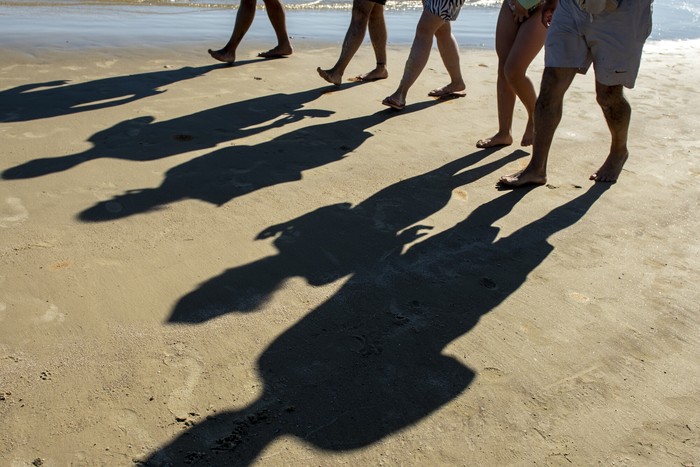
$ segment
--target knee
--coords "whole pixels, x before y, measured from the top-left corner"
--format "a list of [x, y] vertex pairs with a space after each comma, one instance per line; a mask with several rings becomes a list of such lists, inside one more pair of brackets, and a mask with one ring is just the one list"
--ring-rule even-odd
[[512, 85], [516, 85], [525, 79], [525, 70], [521, 69], [523, 68], [510, 63], [506, 63], [503, 67], [503, 75], [507, 82]]
[[596, 91], [596, 102], [603, 108], [614, 108], [628, 105], [623, 95], [621, 86], [613, 86], [613, 87], [598, 85]]
[[535, 112], [542, 113], [549, 113], [553, 111], [553, 109], [560, 107], [561, 100], [553, 93], [549, 90], [545, 89], [542, 89], [536, 100], [535, 107]]
[[[256, 7], [257, 0], [241, 0], [240, 5], [241, 7], [254, 8]], [[267, 5], [267, 1], [265, 1], [266, 6]]]

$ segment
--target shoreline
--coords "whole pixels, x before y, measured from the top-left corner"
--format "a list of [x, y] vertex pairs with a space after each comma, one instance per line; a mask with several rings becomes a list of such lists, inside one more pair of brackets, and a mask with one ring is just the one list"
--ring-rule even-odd
[[[103, 5], [59, 6], [0, 6], [0, 28], [3, 32], [0, 42], [0, 47], [30, 52], [36, 48], [59, 49], [106, 48], [127, 48], [137, 46], [169, 47], [190, 44], [216, 48], [224, 44], [229, 37], [235, 18], [236, 8], [197, 8], [186, 6], [135, 6], [116, 4]], [[341, 44], [350, 19], [350, 11], [292, 10], [287, 11], [288, 32], [294, 44], [305, 46]], [[461, 48], [494, 50], [495, 32], [498, 8], [465, 7], [453, 25], [453, 32]], [[420, 11], [386, 11], [389, 46], [411, 45]], [[247, 43], [269, 44], [274, 38], [274, 34], [262, 8], [257, 15], [241, 46], [245, 48]], [[694, 41], [695, 37], [681, 39], [664, 37], [665, 31], [656, 32], [664, 27], [655, 24], [655, 31], [647, 42], [677, 42]], [[365, 44], [370, 42], [366, 35]]]

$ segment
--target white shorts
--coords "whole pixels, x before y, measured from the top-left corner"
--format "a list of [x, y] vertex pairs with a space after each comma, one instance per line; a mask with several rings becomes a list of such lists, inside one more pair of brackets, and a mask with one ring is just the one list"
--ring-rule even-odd
[[621, 0], [617, 9], [594, 15], [583, 12], [573, 0], [560, 0], [547, 33], [545, 48], [545, 66], [556, 68], [576, 68], [585, 75], [592, 62], [597, 82], [609, 86], [622, 85], [628, 88], [634, 87], [640, 64], [643, 46], [652, 29], [652, 0]]
[[457, 18], [465, 1], [466, 0], [423, 0], [423, 6], [425, 10], [440, 17], [445, 21], [455, 21]]

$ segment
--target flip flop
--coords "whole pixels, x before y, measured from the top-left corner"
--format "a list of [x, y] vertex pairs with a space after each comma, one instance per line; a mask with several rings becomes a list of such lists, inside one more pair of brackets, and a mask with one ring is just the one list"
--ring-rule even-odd
[[258, 53], [257, 56], [263, 58], [283, 58], [291, 54], [292, 53], [288, 54], [278, 52], [274, 52], [274, 49], [270, 49], [270, 50]]
[[373, 82], [381, 80], [386, 79], [386, 77], [370, 78], [369, 78], [365, 75], [357, 75], [357, 76], [349, 78], [348, 81], [353, 82]]
[[352, 77], [347, 80], [350, 82], [370, 82], [377, 81], [377, 79], [366, 79], [368, 78], [361, 76], [363, 75], [357, 75], [359, 76]]
[[462, 97], [466, 97], [467, 94], [466, 91], [445, 91], [441, 89], [436, 89], [429, 92], [428, 96], [437, 98], [438, 99], [454, 99]]
[[396, 110], [402, 110], [405, 108], [405, 104], [399, 104], [387, 97], [382, 102], [382, 104], [390, 107]]
[[513, 143], [509, 144], [503, 144], [505, 143], [496, 144], [492, 144], [491, 141], [480, 140], [476, 142], [476, 147], [481, 149], [496, 148], [506, 147], [511, 145]]

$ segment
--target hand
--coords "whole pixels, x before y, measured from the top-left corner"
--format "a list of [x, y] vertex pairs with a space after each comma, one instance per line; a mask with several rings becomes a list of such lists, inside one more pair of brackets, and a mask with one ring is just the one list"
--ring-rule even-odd
[[553, 0], [548, 0], [543, 7], [541, 20], [543, 25], [547, 28], [550, 27], [554, 11], [557, 6], [557, 1]]
[[513, 18], [516, 22], [521, 23], [530, 17], [528, 11], [516, 0], [514, 0]]
[[290, 223], [283, 223], [274, 225], [267, 228], [258, 234], [255, 238], [258, 240], [275, 237], [278, 235], [290, 230], [293, 229], [293, 225]]
[[434, 229], [432, 226], [424, 225], [416, 225], [406, 229], [399, 234], [398, 237], [403, 244], [407, 244], [412, 242], [428, 234], [428, 230]]

